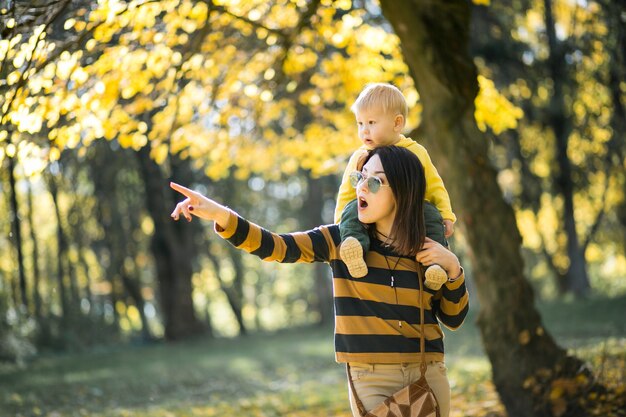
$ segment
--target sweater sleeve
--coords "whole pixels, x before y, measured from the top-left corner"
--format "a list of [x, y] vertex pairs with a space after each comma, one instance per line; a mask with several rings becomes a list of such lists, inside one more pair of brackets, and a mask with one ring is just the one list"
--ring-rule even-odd
[[451, 330], [455, 330], [461, 326], [464, 321], [469, 309], [469, 296], [466, 288], [464, 272], [455, 281], [446, 283], [442, 287], [432, 298], [432, 308], [441, 323]]
[[456, 217], [452, 210], [450, 198], [442, 180], [427, 151], [422, 145], [415, 142], [408, 148], [417, 155], [424, 168], [426, 182], [425, 199], [435, 205], [442, 215], [443, 219], [451, 220], [456, 223]]
[[334, 223], [340, 223], [342, 213], [347, 203], [356, 198], [356, 191], [350, 183], [350, 174], [357, 169], [357, 165], [359, 160], [367, 151], [360, 149], [355, 151], [350, 158], [343, 175], [337, 198], [337, 201], [334, 216]]
[[229, 217], [228, 222], [224, 225], [215, 224], [215, 230], [218, 235], [228, 241], [237, 248], [257, 256], [265, 261], [274, 261], [282, 263], [297, 263], [328, 262], [336, 246], [330, 228], [337, 226], [321, 226], [308, 231], [283, 234], [278, 234], [267, 230], [255, 224], [250, 222], [231, 211]]

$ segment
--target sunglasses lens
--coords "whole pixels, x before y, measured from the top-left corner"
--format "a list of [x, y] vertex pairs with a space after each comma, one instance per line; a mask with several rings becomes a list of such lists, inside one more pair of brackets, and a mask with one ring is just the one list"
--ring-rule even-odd
[[370, 192], [375, 193], [380, 189], [381, 183], [379, 178], [375, 177], [369, 177], [367, 181], [367, 185]]
[[375, 193], [379, 190], [382, 185], [382, 181], [377, 177], [373, 176], [365, 178], [363, 174], [359, 170], [351, 173], [349, 177], [352, 187], [357, 188], [358, 185], [365, 180], [367, 181], [367, 186], [370, 192]]

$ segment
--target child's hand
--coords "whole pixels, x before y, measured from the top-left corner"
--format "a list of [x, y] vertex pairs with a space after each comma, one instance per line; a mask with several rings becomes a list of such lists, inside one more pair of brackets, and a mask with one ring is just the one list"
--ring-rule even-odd
[[445, 219], [443, 220], [444, 226], [444, 234], [446, 238], [449, 238], [454, 232], [454, 223], [450, 220]]

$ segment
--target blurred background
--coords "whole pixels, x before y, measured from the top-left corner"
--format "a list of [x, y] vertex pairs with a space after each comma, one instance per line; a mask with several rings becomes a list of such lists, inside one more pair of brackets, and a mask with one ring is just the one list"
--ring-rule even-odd
[[[263, 335], [298, 328], [286, 345], [317, 335], [307, 346], [321, 342], [322, 362], [332, 367], [332, 298], [329, 268], [325, 265], [276, 265], [243, 255], [214, 235], [209, 222], [172, 222], [169, 215], [180, 198], [167, 187], [171, 179], [221, 201], [254, 222], [281, 233], [332, 223], [336, 194], [347, 158], [360, 144], [350, 106], [367, 82], [391, 82], [403, 91], [411, 108], [406, 133], [428, 148], [440, 139], [423, 130], [424, 104], [414, 81], [415, 72], [405, 61], [406, 49], [378, 1], [133, 0], [5, 1], [0, 1], [0, 191], [0, 359], [13, 386], [48, 358], [81, 358], [75, 355], [112, 352], [121, 370], [149, 354], [137, 349], [178, 349], [188, 345], [192, 358], [247, 343], [276, 346]], [[441, 48], [464, 41], [477, 71], [474, 119], [484, 141], [504, 201], [512, 207], [522, 242], [523, 273], [542, 312], [551, 312], [557, 335], [576, 316], [581, 326], [564, 330], [562, 343], [571, 348], [588, 335], [599, 364], [602, 349], [616, 352], [617, 385], [624, 387], [626, 288], [626, 6], [622, 0], [473, 0], [463, 12], [472, 21], [468, 32], [451, 24]], [[32, 385], [6, 387], [0, 400], [9, 414], [38, 415], [65, 408], [68, 415], [90, 415], [94, 409], [41, 394], [67, 372], [57, 363], [56, 378], [41, 386], [40, 396]], [[450, 187], [453, 209], [461, 219], [451, 243], [466, 265], [474, 309], [478, 310], [468, 228], [464, 207], [454, 190], [466, 186], [458, 181]], [[347, 402], [329, 392], [321, 395], [320, 415], [347, 415]], [[453, 180], [454, 157], [441, 152], [431, 155], [446, 184]], [[483, 355], [476, 329], [458, 343], [458, 354]], [[110, 393], [104, 387], [86, 388], [86, 403], [102, 410], [112, 407], [92, 402]], [[494, 395], [493, 405], [461, 414], [505, 413]], [[265, 415], [291, 415], [287, 409], [247, 405]], [[489, 366], [482, 357], [477, 373], [489, 380]], [[121, 405], [155, 401], [150, 393]], [[316, 407], [299, 404], [299, 416]], [[458, 376], [460, 386], [471, 386], [466, 377]], [[468, 171], [466, 182], [481, 181]], [[339, 385], [341, 369], [330, 379]], [[332, 414], [326, 401], [340, 406]], [[192, 376], [195, 361], [184, 368]], [[321, 364], [311, 361], [311, 372]], [[271, 368], [281, 367], [267, 358]]]

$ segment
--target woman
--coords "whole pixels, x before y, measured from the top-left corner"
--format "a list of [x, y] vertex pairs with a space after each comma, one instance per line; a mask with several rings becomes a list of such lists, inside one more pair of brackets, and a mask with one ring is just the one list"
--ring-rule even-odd
[[[270, 232], [238, 216], [235, 212], [185, 187], [172, 183], [171, 187], [188, 197], [177, 205], [171, 216], [177, 221], [181, 214], [191, 222], [192, 215], [215, 222], [215, 231], [235, 246], [267, 261], [290, 262], [328, 262], [332, 268], [335, 315], [335, 350], [337, 362], [349, 363], [355, 391], [368, 411], [402, 388], [420, 378], [420, 311], [418, 269], [437, 263], [446, 270], [449, 280], [438, 292], [424, 288], [426, 378], [438, 401], [442, 416], [449, 416], [450, 388], [444, 363], [443, 335], [439, 322], [454, 330], [461, 325], [468, 311], [468, 300], [463, 271], [456, 256], [438, 243], [424, 237], [423, 207], [425, 186], [423, 169], [417, 157], [405, 148], [391, 146], [372, 149], [361, 164], [361, 171], [355, 173], [359, 221], [368, 225], [372, 243], [366, 259], [369, 271], [365, 278], [353, 279], [339, 256], [340, 235], [338, 225], [321, 226], [310, 231], [279, 235]], [[350, 390], [351, 405], [354, 416], [360, 416]]]

